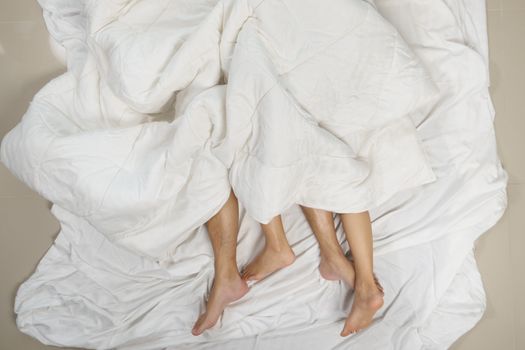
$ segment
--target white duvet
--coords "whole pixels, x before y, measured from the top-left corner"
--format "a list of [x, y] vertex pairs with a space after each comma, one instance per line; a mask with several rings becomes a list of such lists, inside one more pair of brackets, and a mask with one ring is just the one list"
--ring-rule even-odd
[[[500, 218], [505, 208], [507, 175], [497, 156], [493, 124], [494, 112], [489, 94], [484, 1], [443, 0], [331, 0], [122, 0], [100, 1], [40, 0], [50, 34], [67, 50], [68, 72], [50, 82], [36, 95], [22, 121], [1, 140], [1, 161], [22, 181], [53, 203], [52, 211], [61, 224], [61, 232], [33, 275], [18, 290], [15, 305], [18, 329], [47, 344], [93, 348], [154, 349], [158, 348], [263, 349], [445, 349], [478, 321], [485, 308], [484, 294], [472, 251], [474, 241]], [[338, 333], [351, 306], [352, 294], [343, 283], [323, 280], [318, 273], [319, 253], [317, 244], [297, 204], [344, 212], [370, 210], [374, 235], [375, 271], [385, 289], [385, 303], [367, 330], [343, 339]], [[203, 224], [221, 208], [232, 186], [240, 202], [239, 267], [253, 258], [263, 243], [258, 222], [266, 222], [281, 212], [289, 241], [298, 258], [294, 264], [251, 286], [250, 293], [227, 308], [217, 325], [198, 338], [189, 332], [202, 309], [213, 278], [213, 254]], [[341, 225], [335, 215], [338, 237], [347, 249]]]

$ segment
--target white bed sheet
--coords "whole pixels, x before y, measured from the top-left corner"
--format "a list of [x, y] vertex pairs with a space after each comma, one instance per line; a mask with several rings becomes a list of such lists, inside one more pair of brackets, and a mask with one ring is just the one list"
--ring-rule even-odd
[[[473, 254], [474, 241], [496, 223], [505, 210], [507, 175], [498, 158], [493, 125], [494, 112], [488, 91], [489, 84], [485, 8], [484, 0], [375, 0], [375, 6], [398, 30], [425, 64], [441, 90], [441, 98], [431, 114], [418, 124], [418, 131], [438, 181], [419, 188], [399, 193], [389, 201], [370, 211], [373, 222], [376, 273], [385, 288], [385, 304], [368, 330], [345, 338], [338, 335], [351, 306], [352, 295], [342, 283], [326, 281], [320, 278], [317, 268], [319, 253], [315, 240], [296, 206], [282, 214], [288, 236], [298, 259], [293, 265], [254, 285], [246, 297], [227, 308], [218, 326], [196, 339], [188, 332], [204, 305], [202, 300], [211, 285], [213, 273], [206, 236], [202, 226], [173, 245], [174, 249], [157, 262], [113, 243], [87, 221], [56, 204], [51, 209], [62, 225], [61, 232], [33, 275], [23, 283], [17, 293], [15, 309], [19, 329], [46, 344], [95, 348], [149, 349], [163, 348], [190, 349], [446, 349], [459, 337], [475, 325], [485, 311], [485, 295]], [[242, 208], [238, 259], [241, 266], [250, 260], [262, 243], [262, 237], [254, 234], [259, 229]], [[345, 237], [336, 216], [338, 238], [343, 242]], [[201, 255], [201, 260], [177, 258]], [[195, 265], [207, 267], [195, 272]], [[7, 163], [7, 153], [3, 153], [3, 161]]]

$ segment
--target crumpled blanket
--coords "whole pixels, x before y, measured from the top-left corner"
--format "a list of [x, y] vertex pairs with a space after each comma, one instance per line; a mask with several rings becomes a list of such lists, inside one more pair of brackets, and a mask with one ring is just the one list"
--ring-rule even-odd
[[[465, 13], [463, 1], [335, 0], [328, 5], [320, 0], [129, 0], [96, 1], [40, 0], [49, 32], [67, 51], [68, 72], [52, 80], [35, 96], [21, 122], [2, 139], [1, 160], [18, 178], [53, 203], [52, 211], [61, 224], [61, 232], [32, 277], [19, 288], [15, 305], [18, 328], [47, 344], [93, 348], [148, 349], [166, 347], [246, 348], [252, 337], [271, 335], [267, 348], [288, 344], [284, 337], [322, 327], [340, 324], [350, 309], [352, 295], [344, 284], [321, 279], [317, 269], [319, 256], [316, 241], [296, 204], [343, 212], [369, 210], [373, 219], [375, 270], [385, 289], [385, 303], [368, 331], [342, 340], [336, 332], [326, 333], [325, 348], [354, 344], [367, 348], [414, 349], [449, 344], [482, 316], [482, 285], [469, 252], [475, 239], [497, 221], [506, 206], [506, 175], [496, 154], [485, 57], [469, 45], [470, 36], [457, 25], [457, 14]], [[263, 245], [258, 222], [266, 222], [281, 212], [288, 238], [299, 259], [291, 266], [253, 285], [248, 295], [227, 308], [218, 325], [197, 339], [188, 332], [202, 309], [213, 278], [213, 256], [204, 223], [219, 210], [233, 188], [240, 201], [239, 266], [246, 264]], [[460, 331], [446, 331], [451, 315], [436, 317], [446, 298], [459, 299], [473, 309], [456, 317]], [[319, 348], [304, 335], [293, 337], [296, 348]], [[346, 245], [341, 226], [336, 215], [338, 238]], [[458, 284], [477, 292], [466, 298]], [[460, 269], [470, 280], [457, 280]]]

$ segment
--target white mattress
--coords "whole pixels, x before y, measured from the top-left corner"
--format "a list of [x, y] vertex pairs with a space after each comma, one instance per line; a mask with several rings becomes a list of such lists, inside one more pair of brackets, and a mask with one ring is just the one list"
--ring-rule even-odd
[[[392, 108], [392, 119], [400, 121], [407, 112], [413, 124], [395, 135], [407, 135], [406, 165], [422, 171], [405, 186], [396, 182], [396, 192], [386, 194], [370, 208], [374, 236], [375, 272], [385, 289], [385, 302], [370, 328], [342, 339], [339, 335], [353, 298], [343, 283], [323, 280], [318, 273], [319, 253], [316, 241], [296, 204], [302, 198], [319, 199], [280, 191], [267, 202], [263, 192], [250, 192], [242, 181], [249, 172], [239, 165], [234, 176], [225, 169], [242, 159], [231, 151], [240, 145], [267, 157], [274, 145], [258, 140], [247, 134], [237, 124], [247, 111], [240, 101], [236, 109], [222, 104], [237, 91], [223, 87], [205, 89], [222, 71], [232, 87], [243, 78], [241, 100], [250, 105], [260, 100], [266, 77], [280, 76], [291, 61], [271, 61], [278, 73], [252, 77], [242, 72], [243, 63], [250, 62], [247, 68], [264, 67], [267, 62], [258, 55], [250, 57], [250, 31], [237, 38], [239, 28], [275, 9], [269, 5], [307, 6], [297, 1], [192, 1], [184, 5], [184, 0], [118, 1], [92, 1], [40, 0], [51, 35], [67, 49], [68, 73], [51, 81], [35, 98], [21, 122], [2, 139], [1, 160], [20, 179], [54, 203], [52, 212], [61, 223], [61, 232], [32, 275], [17, 291], [15, 309], [19, 329], [46, 344], [89, 348], [156, 349], [445, 349], [478, 322], [485, 309], [485, 295], [472, 250], [477, 238], [495, 224], [505, 210], [507, 175], [498, 158], [493, 124], [494, 112], [488, 91], [488, 56], [485, 5], [483, 0], [376, 0], [374, 6], [397, 30], [408, 45], [425, 70], [412, 69], [414, 79], [423, 83], [429, 76], [437, 89], [404, 90], [420, 102], [409, 110]], [[240, 267], [249, 261], [263, 243], [255, 216], [261, 221], [282, 210], [287, 236], [298, 258], [294, 264], [255, 284], [244, 298], [227, 307], [218, 325], [197, 338], [189, 333], [202, 308], [213, 278], [213, 257], [203, 223], [219, 209], [232, 182], [242, 202], [261, 206], [241, 206], [238, 260]], [[354, 159], [360, 152], [347, 154], [330, 135], [321, 136], [315, 128], [311, 140], [325, 140], [326, 154]], [[330, 30], [337, 31], [338, 6], [368, 7], [360, 1], [341, 1], [321, 14], [333, 16]], [[321, 35], [305, 46], [309, 52], [326, 39]], [[217, 17], [222, 19], [220, 41], [213, 35]], [[288, 86], [298, 99], [303, 91], [290, 80]], [[339, 239], [347, 249], [339, 219], [335, 217]], [[158, 121], [171, 115], [179, 118], [169, 124]], [[362, 196], [357, 202], [370, 207], [370, 197]], [[320, 180], [331, 178], [332, 174], [318, 173]], [[258, 127], [273, 125], [260, 118]], [[169, 109], [176, 90], [175, 110]], [[182, 112], [192, 114], [192, 119], [179, 117]], [[244, 48], [243, 61], [235, 63]], [[190, 24], [199, 23], [200, 32]]]

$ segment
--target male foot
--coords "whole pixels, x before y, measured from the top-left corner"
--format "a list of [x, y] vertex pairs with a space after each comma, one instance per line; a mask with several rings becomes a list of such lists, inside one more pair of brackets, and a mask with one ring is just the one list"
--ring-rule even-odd
[[241, 276], [245, 281], [253, 280], [257, 281], [263, 279], [272, 273], [276, 271], [292, 264], [297, 259], [292, 249], [288, 246], [280, 248], [272, 248], [266, 245], [262, 252], [250, 263], [244, 268]]
[[249, 288], [244, 280], [241, 279], [238, 273], [236, 273], [226, 277], [216, 276], [214, 281], [206, 307], [206, 312], [200, 315], [192, 330], [192, 334], [196, 336], [202, 334], [203, 331], [214, 326], [227, 305], [243, 297], [249, 290]]
[[346, 336], [370, 325], [377, 310], [383, 305], [384, 301], [383, 299], [384, 295], [383, 289], [374, 274], [374, 280], [369, 282], [361, 283], [356, 283], [355, 296], [351, 311], [346, 320], [343, 331], [341, 332], [341, 336]]

